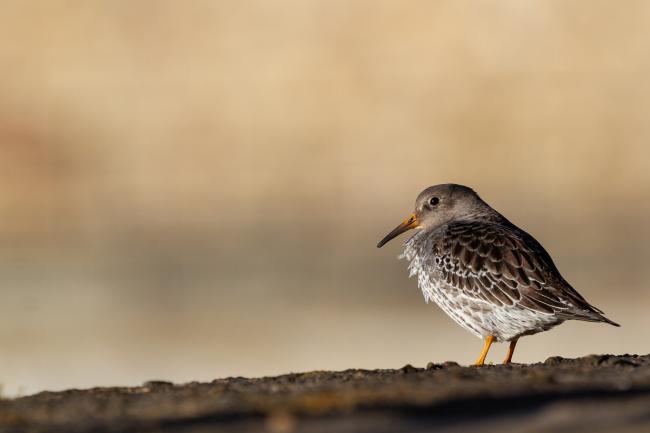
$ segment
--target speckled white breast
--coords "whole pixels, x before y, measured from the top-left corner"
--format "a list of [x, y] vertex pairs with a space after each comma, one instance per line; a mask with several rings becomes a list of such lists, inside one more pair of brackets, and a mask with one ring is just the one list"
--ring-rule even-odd
[[400, 258], [405, 258], [410, 262], [408, 268], [411, 276], [417, 276], [418, 284], [427, 303], [433, 301], [458, 324], [479, 338], [483, 339], [491, 335], [498, 341], [510, 341], [518, 338], [523, 335], [529, 335], [547, 330], [563, 322], [553, 315], [544, 315], [521, 307], [516, 304], [511, 306], [496, 306], [481, 299], [467, 296], [455, 288], [450, 286], [442, 279], [439, 266], [429, 252], [432, 248], [425, 239], [421, 239], [420, 232], [406, 242], [404, 251]]

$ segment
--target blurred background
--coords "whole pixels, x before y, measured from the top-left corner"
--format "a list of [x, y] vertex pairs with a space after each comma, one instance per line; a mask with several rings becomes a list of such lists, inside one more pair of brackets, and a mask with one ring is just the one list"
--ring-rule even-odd
[[[467, 364], [476, 358], [483, 343], [457, 326], [434, 305], [425, 304], [414, 279], [407, 279], [406, 263], [396, 259], [405, 236], [378, 251], [375, 243], [411, 211], [415, 197], [425, 186], [447, 182], [464, 183], [547, 246], [567, 280], [623, 327], [573, 322], [520, 342], [515, 361], [535, 363], [555, 354], [568, 357], [596, 353], [647, 353], [650, 324], [650, 233], [647, 226], [650, 207], [650, 3], [643, 1], [390, 1], [286, 0], [188, 1], [31, 1], [5, 1], [0, 19], [0, 380], [4, 395], [22, 395], [46, 389], [137, 384], [153, 378], [180, 382], [232, 376], [257, 376], [318, 369], [387, 368], [453, 360]], [[500, 363], [506, 348], [496, 345], [489, 359]]]

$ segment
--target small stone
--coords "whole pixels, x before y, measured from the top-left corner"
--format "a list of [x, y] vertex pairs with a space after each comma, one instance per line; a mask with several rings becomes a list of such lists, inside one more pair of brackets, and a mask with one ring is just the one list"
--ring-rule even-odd
[[561, 364], [564, 360], [564, 358], [559, 356], [554, 356], [546, 359], [544, 363], [546, 365], [557, 366]]
[[441, 369], [442, 367], [442, 365], [431, 362], [430, 362], [426, 365], [426, 369], [429, 370], [434, 370]]
[[166, 387], [174, 386], [175, 385], [171, 382], [159, 380], [149, 380], [151, 381], [144, 382], [142, 386], [147, 388]]
[[627, 358], [620, 358], [613, 361], [614, 365], [619, 366], [626, 366], [639, 367], [641, 364], [637, 361], [633, 359]]
[[400, 371], [407, 374], [410, 373], [417, 372], [417, 369], [411, 365], [409, 364], [406, 365], [400, 369]]

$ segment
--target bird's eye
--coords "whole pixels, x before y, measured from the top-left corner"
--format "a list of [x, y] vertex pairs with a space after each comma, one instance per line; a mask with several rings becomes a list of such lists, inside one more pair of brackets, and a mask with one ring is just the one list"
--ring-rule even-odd
[[429, 204], [432, 206], [434, 206], [438, 204], [439, 202], [439, 198], [437, 197], [433, 197], [429, 200]]

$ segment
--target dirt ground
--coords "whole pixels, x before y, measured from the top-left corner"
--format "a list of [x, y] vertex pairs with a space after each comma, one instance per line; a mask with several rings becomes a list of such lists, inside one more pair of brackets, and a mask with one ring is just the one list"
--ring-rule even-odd
[[396, 432], [463, 431], [503, 433], [509, 431], [544, 432], [650, 432], [650, 355], [594, 355], [577, 359], [550, 358], [543, 363], [528, 365], [462, 367], [454, 363], [430, 364], [425, 368], [404, 367], [397, 370], [349, 370], [338, 372], [320, 371], [255, 379], [239, 378], [218, 379], [208, 383], [192, 383], [177, 385], [165, 382], [147, 382], [142, 387], [120, 388], [102, 388], [41, 393], [17, 399], [0, 400], [0, 433], [34, 432], [171, 432], [175, 433], [232, 432]]

